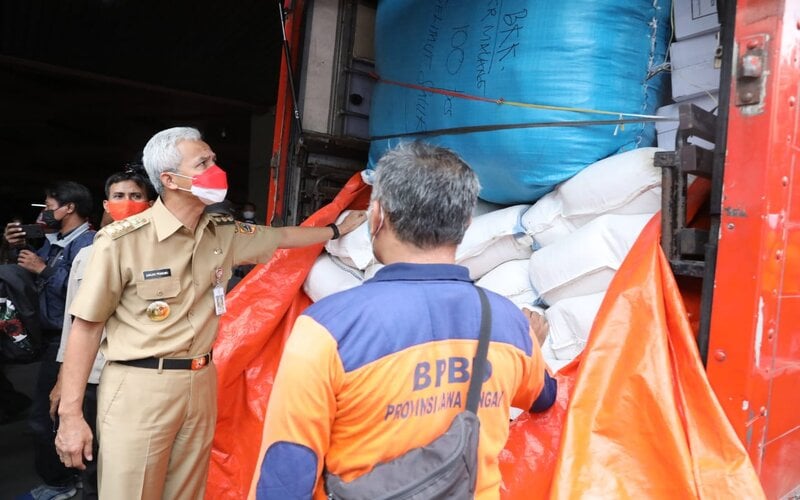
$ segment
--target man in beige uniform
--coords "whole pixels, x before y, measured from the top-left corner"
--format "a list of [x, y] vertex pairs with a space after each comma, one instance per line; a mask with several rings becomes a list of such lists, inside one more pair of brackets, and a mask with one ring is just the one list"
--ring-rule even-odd
[[64, 465], [83, 468], [83, 457], [91, 459], [92, 434], [82, 415], [81, 406], [85, 384], [100, 342], [104, 324], [108, 335], [102, 347], [107, 361], [98, 388], [99, 485], [101, 499], [197, 499], [203, 497], [216, 416], [216, 374], [210, 354], [220, 315], [224, 313], [224, 288], [234, 265], [267, 262], [275, 249], [313, 245], [353, 230], [364, 220], [364, 212], [355, 212], [337, 227], [309, 228], [289, 227], [275, 228], [239, 223], [227, 216], [204, 214], [204, 205], [220, 201], [227, 187], [223, 172], [215, 165], [216, 157], [194, 128], [174, 128], [157, 133], [145, 146], [143, 159], [147, 172], [161, 196], [151, 209], [102, 229], [97, 235], [85, 279], [69, 311], [75, 317], [62, 369], [62, 389], [56, 445]]

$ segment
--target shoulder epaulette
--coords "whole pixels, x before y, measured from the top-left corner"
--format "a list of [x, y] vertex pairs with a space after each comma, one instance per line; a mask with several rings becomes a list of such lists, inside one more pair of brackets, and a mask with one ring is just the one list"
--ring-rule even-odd
[[116, 239], [146, 225], [150, 222], [150, 219], [139, 216], [132, 216], [125, 219], [111, 223], [100, 230], [113, 239]]
[[215, 213], [208, 213], [209, 217], [212, 223], [218, 226], [225, 225], [231, 225], [235, 223], [233, 216], [227, 214]]

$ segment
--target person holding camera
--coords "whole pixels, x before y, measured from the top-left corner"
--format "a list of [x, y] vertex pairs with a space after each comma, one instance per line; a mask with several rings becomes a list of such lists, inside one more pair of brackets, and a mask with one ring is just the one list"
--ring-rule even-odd
[[7, 225], [4, 232], [4, 239], [12, 246], [20, 248], [17, 261], [20, 266], [34, 275], [39, 303], [39, 318], [42, 336], [42, 351], [29, 421], [35, 440], [35, 468], [45, 483], [28, 493], [29, 498], [66, 498], [75, 494], [75, 470], [64, 466], [60, 461], [54, 445], [54, 424], [49, 415], [50, 404], [49, 396], [58, 376], [59, 364], [56, 360], [65, 310], [67, 283], [73, 260], [79, 251], [92, 243], [95, 233], [89, 226], [88, 219], [92, 209], [92, 197], [87, 187], [75, 182], [59, 182], [46, 190], [45, 205], [41, 219], [49, 233], [43, 246], [36, 252], [28, 248], [24, 248], [27, 235], [21, 224], [12, 222]]

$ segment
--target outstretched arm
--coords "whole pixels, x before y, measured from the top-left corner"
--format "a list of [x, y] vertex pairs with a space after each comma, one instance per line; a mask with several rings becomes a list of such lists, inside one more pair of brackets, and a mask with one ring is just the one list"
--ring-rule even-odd
[[[314, 244], [323, 243], [333, 238], [334, 234], [333, 229], [327, 226], [323, 227], [293, 227], [287, 227], [275, 228], [279, 233], [279, 248], [293, 248], [306, 246]], [[352, 211], [341, 223], [337, 224], [339, 235], [344, 235], [354, 230], [366, 220], [366, 216], [365, 211]]]

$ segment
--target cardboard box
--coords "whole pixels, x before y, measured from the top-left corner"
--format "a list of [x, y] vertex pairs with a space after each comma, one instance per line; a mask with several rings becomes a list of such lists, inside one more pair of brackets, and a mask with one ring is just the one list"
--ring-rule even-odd
[[718, 92], [720, 80], [720, 69], [721, 61], [716, 59], [716, 51], [719, 44], [719, 32], [715, 32], [673, 43], [670, 48], [671, 66], [672, 96], [674, 101], [682, 101], [711, 92]]
[[[670, 117], [676, 119], [673, 121], [660, 121], [655, 124], [657, 135], [657, 143], [658, 147], [666, 150], [675, 150], [675, 142], [678, 125], [679, 105], [685, 103], [692, 103], [705, 110], [715, 110], [718, 106], [718, 94], [715, 92], [710, 95], [706, 94], [681, 102], [660, 107], [657, 111], [658, 116]], [[713, 146], [707, 142], [696, 138], [690, 138], [689, 142], [708, 149]]]
[[717, 0], [673, 0], [675, 31], [675, 39], [679, 41], [707, 33], [719, 30], [719, 24], [717, 10]]

